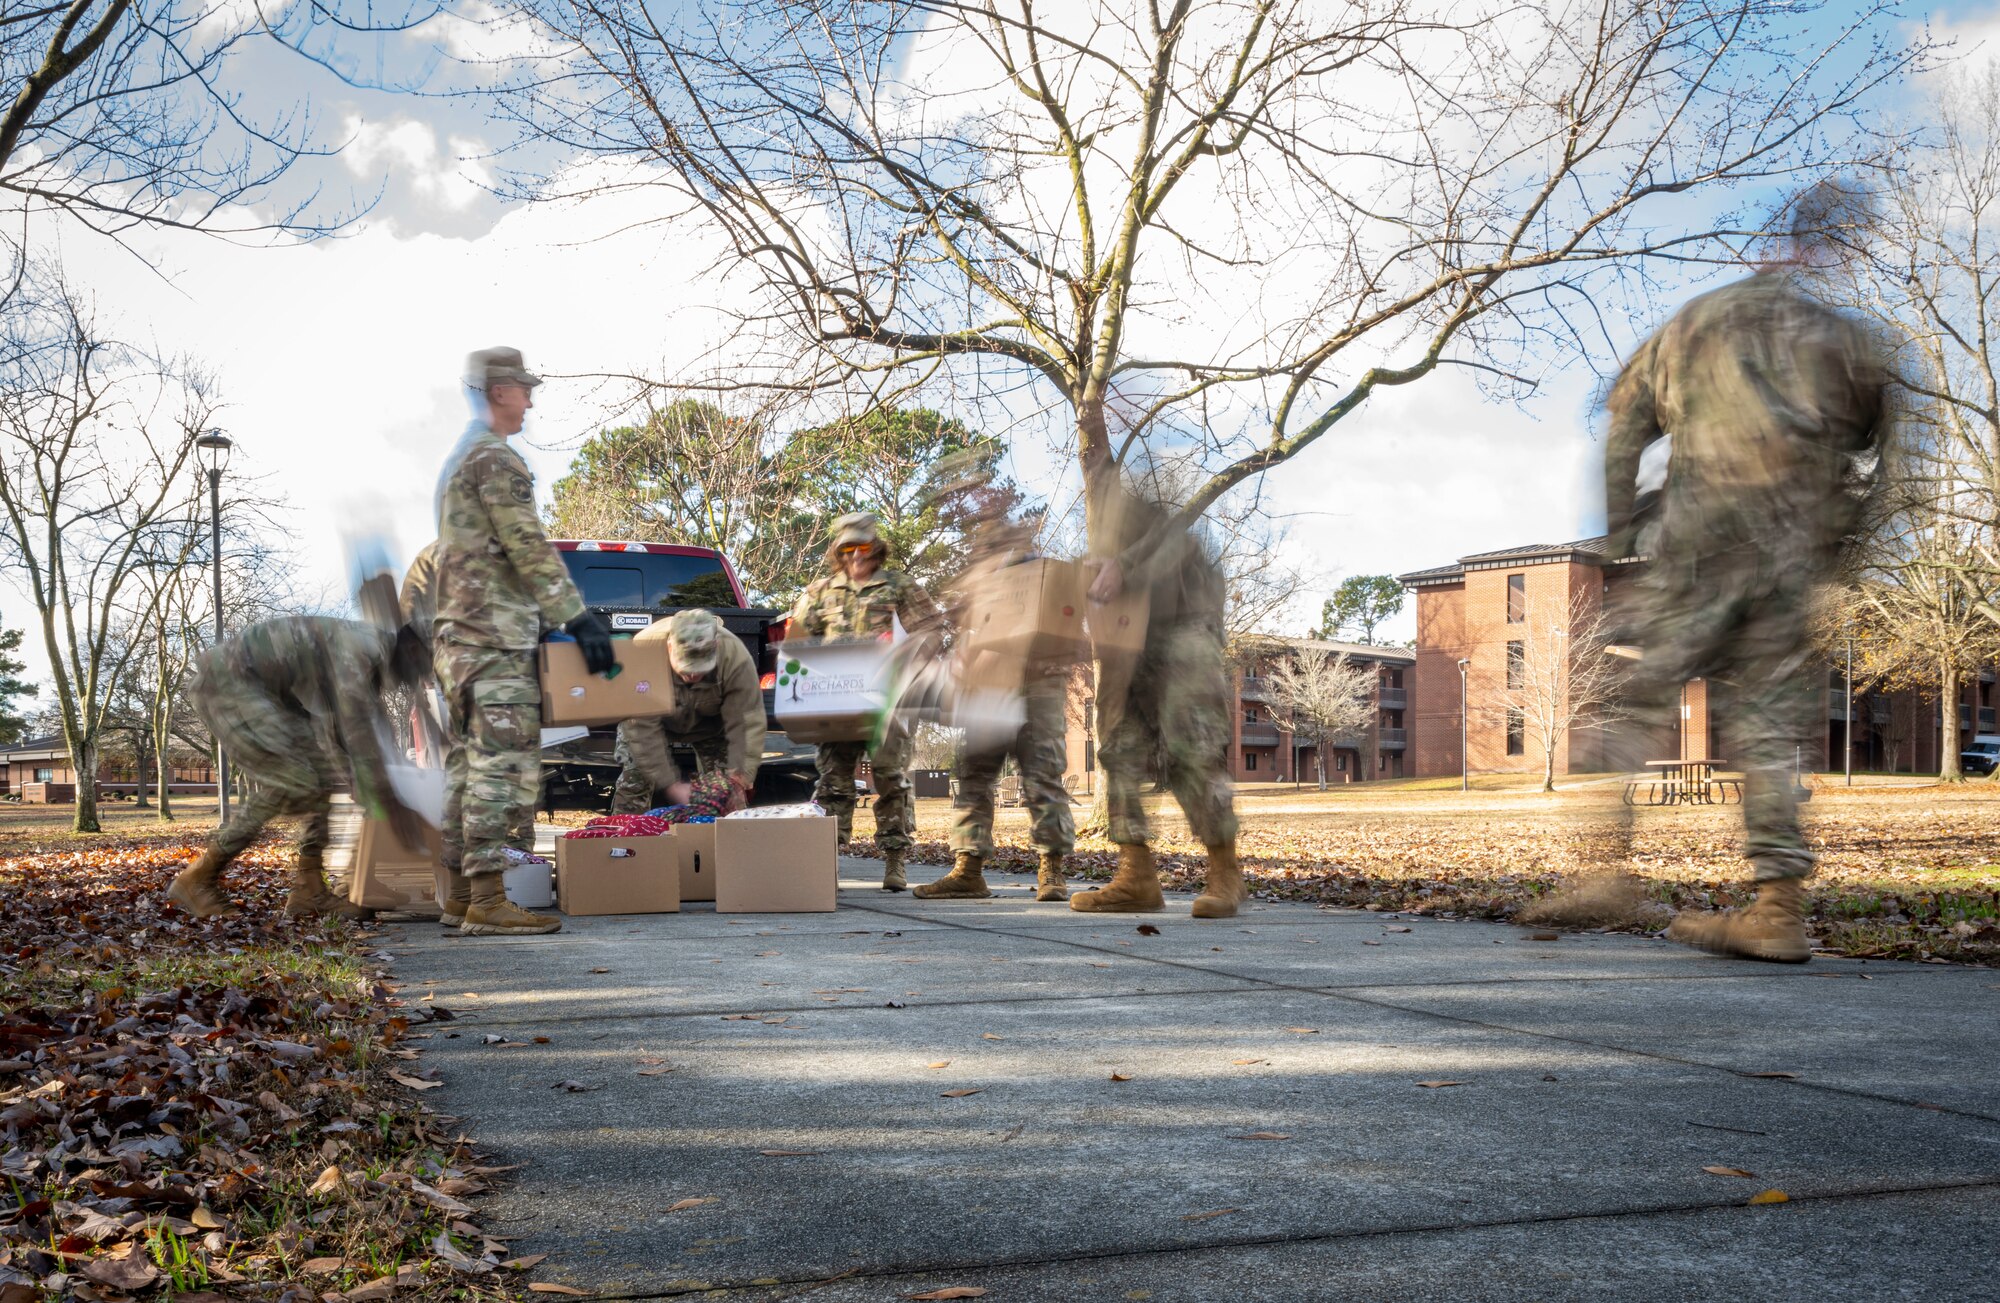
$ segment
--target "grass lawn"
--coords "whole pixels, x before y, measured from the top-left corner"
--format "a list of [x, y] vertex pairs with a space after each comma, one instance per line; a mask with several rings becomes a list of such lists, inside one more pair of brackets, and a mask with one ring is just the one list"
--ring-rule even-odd
[[[1239, 787], [1240, 855], [1254, 891], [1276, 898], [1447, 916], [1507, 919], [1598, 862], [1600, 820], [1617, 793], [1617, 779], [1568, 779], [1556, 794], [1541, 793], [1536, 778], [1484, 779], [1468, 794], [1455, 781], [1403, 780], [1318, 791], [1275, 784]], [[1826, 949], [1853, 955], [2000, 963], [2000, 788], [1984, 783], [1942, 785], [1887, 775], [1846, 788], [1836, 776], [1818, 778], [1803, 815], [1807, 838], [1821, 860], [1811, 884], [1815, 930]], [[1735, 805], [1638, 810], [1633, 862], [1645, 898], [1656, 904], [1627, 922], [1632, 930], [1657, 930], [1672, 909], [1727, 907], [1749, 898], [1747, 863], [1740, 858], [1741, 808]], [[1198, 883], [1204, 858], [1170, 796], [1148, 796], [1161, 861], [1184, 887]], [[952, 813], [947, 800], [917, 802], [919, 862], [948, 864]], [[1001, 863], [1025, 869], [1033, 859], [1024, 809], [1001, 810], [995, 829]], [[1116, 851], [1106, 840], [1087, 836], [1079, 840], [1077, 864], [1084, 876], [1106, 877]], [[864, 811], [855, 832], [872, 830]]]

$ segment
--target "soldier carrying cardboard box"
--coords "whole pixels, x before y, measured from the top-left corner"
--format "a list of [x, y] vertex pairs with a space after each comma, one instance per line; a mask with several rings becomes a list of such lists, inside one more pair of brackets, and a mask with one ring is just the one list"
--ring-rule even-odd
[[611, 812], [638, 813], [651, 807], [656, 790], [666, 790], [670, 804], [687, 804], [690, 785], [683, 780], [669, 748], [682, 744], [694, 750], [700, 775], [722, 774], [734, 789], [737, 805], [747, 804], [761, 756], [766, 720], [756, 666], [741, 640], [727, 632], [719, 618], [709, 611], [689, 609], [650, 626], [636, 635], [635, 642], [665, 641], [673, 674], [674, 710], [663, 716], [628, 720], [620, 724], [617, 747], [621, 768]]
[[[836, 519], [825, 563], [831, 573], [807, 586], [792, 609], [790, 638], [863, 638], [889, 635], [897, 619], [912, 633], [943, 624], [937, 606], [923, 589], [902, 572], [888, 568], [889, 548], [872, 513], [855, 512]], [[904, 867], [914, 828], [913, 791], [908, 771], [912, 741], [906, 730], [891, 726], [871, 752], [865, 741], [825, 741], [818, 747], [816, 802], [836, 818], [840, 844], [850, 839], [857, 794], [855, 775], [863, 755], [869, 755], [877, 795], [875, 803], [876, 839], [885, 859], [883, 889], [900, 892], [908, 887]]]

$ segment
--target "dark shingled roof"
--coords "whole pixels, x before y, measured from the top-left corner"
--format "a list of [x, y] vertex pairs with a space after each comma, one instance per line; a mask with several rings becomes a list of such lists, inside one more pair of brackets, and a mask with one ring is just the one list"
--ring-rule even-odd
[[1564, 543], [1536, 543], [1467, 555], [1452, 564], [1405, 573], [1396, 577], [1407, 586], [1417, 586], [1462, 578], [1468, 568], [1490, 568], [1509, 562], [1535, 563], [1568, 559], [1603, 564], [1602, 551], [1606, 538], [1602, 535]]

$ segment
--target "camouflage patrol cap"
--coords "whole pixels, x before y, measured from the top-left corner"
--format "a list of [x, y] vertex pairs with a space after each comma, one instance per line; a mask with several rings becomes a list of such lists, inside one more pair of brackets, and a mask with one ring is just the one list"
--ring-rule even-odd
[[678, 612], [671, 619], [657, 622], [638, 635], [638, 639], [649, 641], [666, 640], [671, 665], [676, 674], [708, 674], [716, 667], [723, 628], [718, 616], [704, 610], [689, 609]]
[[510, 383], [532, 388], [542, 383], [542, 378], [526, 370], [524, 358], [520, 350], [507, 347], [495, 347], [472, 352], [466, 359], [464, 381], [471, 388], [484, 392], [495, 384]]
[[840, 517], [833, 522], [831, 531], [834, 549], [854, 543], [868, 544], [880, 544], [879, 522], [871, 512], [853, 512]]

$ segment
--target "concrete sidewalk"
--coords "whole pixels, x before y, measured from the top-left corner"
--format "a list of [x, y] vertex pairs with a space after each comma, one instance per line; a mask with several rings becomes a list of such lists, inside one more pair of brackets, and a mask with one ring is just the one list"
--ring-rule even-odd
[[[465, 939], [426, 923], [386, 928], [404, 998], [449, 1007], [423, 1058], [448, 1083], [425, 1103], [464, 1117], [485, 1147], [526, 1167], [484, 1206], [519, 1252], [552, 1255], [534, 1276], [620, 1297], [664, 1297], [730, 1286], [733, 1298], [881, 1301], [954, 1284], [987, 1289], [992, 1300], [1913, 1298], [2000, 1298], [1992, 1257], [2000, 1201], [2000, 971], [1819, 959], [1799, 969], [1724, 961], [1640, 937], [1568, 935], [1540, 943], [1516, 928], [1265, 904], [1232, 921], [1193, 922], [1183, 894], [1162, 915], [1099, 917], [1032, 903], [1025, 879], [1005, 878], [993, 901], [928, 904], [873, 888], [879, 866], [852, 860], [835, 915], [718, 916], [699, 905], [680, 915], [572, 920], [549, 938]], [[1765, 1189], [1784, 1190], [1788, 1204], [1744, 1206]]]

